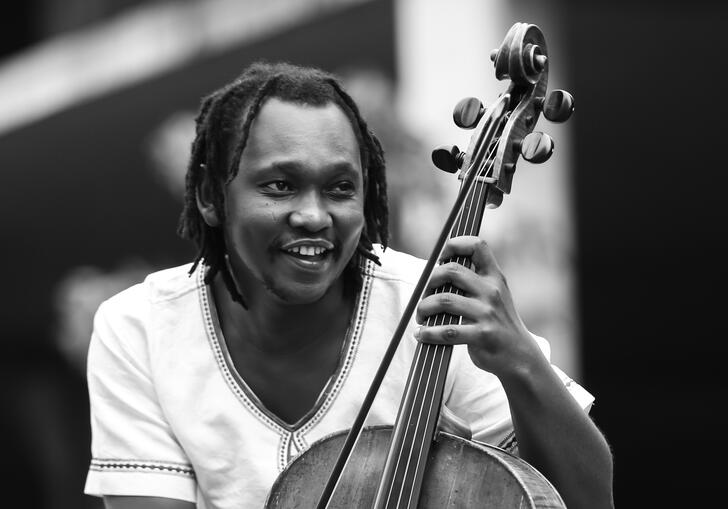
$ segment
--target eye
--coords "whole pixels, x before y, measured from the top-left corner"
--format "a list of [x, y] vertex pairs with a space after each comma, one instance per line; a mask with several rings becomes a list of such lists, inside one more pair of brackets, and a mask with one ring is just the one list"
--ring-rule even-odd
[[263, 185], [263, 189], [268, 192], [271, 192], [275, 194], [279, 194], [291, 192], [292, 188], [289, 183], [283, 180], [274, 180]]
[[356, 187], [354, 183], [350, 181], [346, 180], [344, 181], [340, 181], [331, 186], [330, 191], [331, 194], [336, 197], [350, 197], [356, 195]]

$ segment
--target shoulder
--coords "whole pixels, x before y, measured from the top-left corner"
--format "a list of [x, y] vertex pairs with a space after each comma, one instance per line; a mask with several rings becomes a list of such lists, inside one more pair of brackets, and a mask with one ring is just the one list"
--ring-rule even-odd
[[372, 276], [378, 279], [395, 282], [401, 282], [410, 285], [416, 284], [425, 266], [426, 261], [411, 255], [388, 248], [385, 251], [380, 244], [374, 244], [374, 253], [379, 257], [380, 265], [374, 265], [372, 272]]
[[190, 278], [189, 273], [190, 265], [186, 265], [151, 273], [143, 281], [116, 294], [101, 303], [96, 312], [93, 323], [93, 332], [89, 346], [88, 359], [89, 373], [102, 371], [110, 366], [138, 366], [147, 365], [150, 337], [154, 336], [153, 331], [157, 330], [160, 317], [171, 308], [179, 315], [175, 298], [180, 302], [188, 301], [179, 297], [194, 294], [199, 276], [197, 270]]
[[180, 266], [166, 269], [151, 273], [140, 283], [134, 285], [114, 295], [101, 303], [96, 314], [95, 325], [101, 320], [126, 323], [143, 322], [150, 314], [155, 306], [159, 306], [194, 292], [197, 288], [200, 268], [190, 275], [191, 263]]

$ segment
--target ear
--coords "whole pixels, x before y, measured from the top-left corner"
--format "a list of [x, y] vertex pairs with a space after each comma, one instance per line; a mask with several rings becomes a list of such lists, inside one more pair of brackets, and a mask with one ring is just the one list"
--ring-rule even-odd
[[203, 179], [201, 183], [196, 190], [196, 200], [198, 209], [206, 224], [211, 227], [216, 227], [220, 226], [220, 222], [217, 211], [214, 206], [211, 196], [211, 191], [208, 179]]

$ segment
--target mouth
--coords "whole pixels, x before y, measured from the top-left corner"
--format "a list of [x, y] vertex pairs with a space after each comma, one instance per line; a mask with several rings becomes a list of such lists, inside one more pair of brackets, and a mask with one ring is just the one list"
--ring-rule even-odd
[[313, 239], [309, 240], [300, 240], [288, 243], [282, 246], [281, 250], [287, 255], [307, 268], [315, 268], [322, 265], [330, 257], [333, 252], [334, 246], [331, 242], [323, 240]]

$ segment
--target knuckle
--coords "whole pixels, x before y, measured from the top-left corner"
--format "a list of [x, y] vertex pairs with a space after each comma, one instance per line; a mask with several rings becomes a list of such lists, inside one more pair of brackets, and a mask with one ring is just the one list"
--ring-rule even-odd
[[447, 274], [452, 277], [457, 277], [461, 273], [462, 267], [460, 264], [454, 262], [450, 262], [452, 263], [449, 263], [445, 266]]
[[439, 299], [440, 304], [442, 308], [447, 310], [452, 309], [455, 303], [455, 299], [453, 294], [449, 292], [444, 293], [440, 294]]
[[500, 290], [498, 286], [491, 284], [487, 284], [484, 289], [484, 294], [487, 300], [492, 302], [498, 300], [500, 297]]
[[476, 328], [477, 332], [480, 337], [486, 338], [490, 335], [491, 331], [491, 329], [490, 325], [486, 322], [487, 323], [482, 323]]
[[498, 317], [494, 307], [490, 306], [487, 306], [480, 312], [481, 332], [485, 333], [489, 333], [491, 329], [491, 324], [495, 323]]
[[508, 288], [508, 282], [506, 276], [502, 272], [498, 272], [496, 277], [498, 282], [502, 288]]
[[500, 301], [502, 296], [502, 291], [500, 287], [499, 286], [495, 286], [492, 291], [492, 296], [494, 300]]
[[457, 338], [458, 334], [457, 329], [453, 327], [446, 327], [443, 332], [443, 335], [445, 339], [449, 340], [453, 340]]

